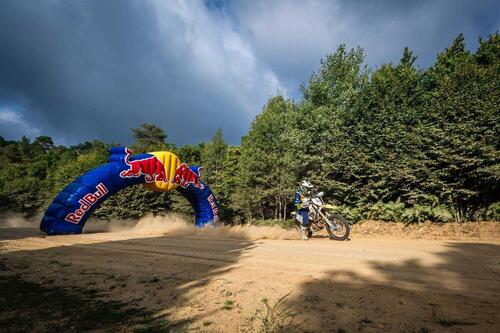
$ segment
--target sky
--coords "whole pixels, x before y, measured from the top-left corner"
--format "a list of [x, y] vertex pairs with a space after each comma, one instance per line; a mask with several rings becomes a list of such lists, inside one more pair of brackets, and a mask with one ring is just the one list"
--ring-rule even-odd
[[459, 33], [464, 33], [468, 47], [475, 51], [479, 38], [498, 31], [500, 24], [500, 0], [427, 0], [415, 1], [393, 0], [334, 0], [328, 1], [262, 0], [242, 1], [118, 0], [96, 1], [32, 0], [2, 0], [0, 10], [0, 136], [9, 139], [18, 139], [24, 135], [33, 139], [41, 134], [51, 136], [57, 144], [72, 145], [85, 141], [100, 140], [111, 143], [132, 143], [130, 129], [144, 123], [154, 124], [166, 130], [169, 142], [181, 145], [209, 140], [218, 127], [222, 128], [226, 142], [238, 145], [254, 118], [262, 109], [268, 98], [280, 94], [297, 101], [301, 98], [299, 87], [319, 68], [320, 60], [336, 50], [342, 42], [349, 47], [361, 46], [365, 51], [367, 65], [376, 69], [380, 64], [399, 61], [405, 46], [410, 47], [418, 57], [416, 64], [422, 68], [432, 65], [438, 53], [444, 50]]

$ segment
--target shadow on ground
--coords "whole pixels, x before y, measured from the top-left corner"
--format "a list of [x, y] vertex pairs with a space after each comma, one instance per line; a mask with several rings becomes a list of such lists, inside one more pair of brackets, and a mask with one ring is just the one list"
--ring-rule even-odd
[[[71, 331], [76, 332], [92, 330], [119, 332], [172, 332], [183, 331], [193, 321], [203, 319], [218, 311], [224, 311], [221, 304], [215, 304], [213, 300], [205, 299], [200, 291], [217, 282], [216, 276], [231, 269], [243, 254], [254, 246], [253, 242], [240, 239], [189, 239], [164, 236], [137, 238], [123, 240], [63, 245], [36, 250], [11, 250], [0, 254], [0, 290], [8, 290], [0, 294], [0, 327], [6, 332], [59, 331]], [[26, 230], [6, 232], [2, 231], [1, 240], [27, 238]], [[65, 241], [71, 243], [80, 236], [69, 236]], [[51, 242], [54, 238], [33, 240], [40, 242]], [[204, 325], [211, 325], [208, 319]]]
[[[387, 258], [374, 261], [357, 253], [345, 258], [341, 269], [335, 267], [339, 254], [349, 256], [356, 243], [323, 242], [307, 257], [313, 262], [304, 262], [303, 267], [286, 260], [290, 251], [312, 249], [299, 242], [270, 241], [248, 254], [259, 243], [243, 239], [179, 236], [169, 235], [161, 237], [142, 236], [126, 239], [100, 234], [41, 239], [30, 239], [24, 230], [0, 235], [4, 239], [17, 239], [12, 247], [0, 249], [0, 327], [5, 331], [56, 331], [169, 332], [194, 331], [223, 332], [244, 331], [238, 320], [259, 309], [252, 326], [247, 326], [247, 333], [259, 329], [268, 332], [500, 332], [500, 245], [480, 243], [451, 242], [432, 247], [427, 246], [414, 253], [424, 261], [388, 254]], [[321, 256], [321, 250], [339, 251], [330, 253], [314, 263], [315, 255]], [[349, 268], [350, 257], [363, 267]], [[247, 311], [239, 313], [238, 303], [244, 303]], [[256, 297], [257, 309], [255, 303], [243, 301]], [[278, 304], [275, 295], [284, 296]], [[275, 255], [277, 260], [270, 260], [269, 255]], [[256, 285], [257, 278], [265, 283]], [[263, 299], [271, 294], [272, 300]]]
[[37, 230], [32, 228], [18, 228], [4, 227], [0, 227], [0, 242], [4, 241], [22, 239], [37, 236], [41, 233]]
[[400, 264], [375, 261], [369, 263], [377, 278], [369, 277], [350, 271], [333, 270], [326, 273], [326, 278], [310, 280], [273, 310], [279, 314], [270, 319], [268, 331], [297, 332], [448, 332], [500, 332], [500, 246], [492, 244], [470, 243], [447, 243], [445, 251], [438, 254], [439, 263], [431, 266], [424, 266], [417, 260], [408, 260]]

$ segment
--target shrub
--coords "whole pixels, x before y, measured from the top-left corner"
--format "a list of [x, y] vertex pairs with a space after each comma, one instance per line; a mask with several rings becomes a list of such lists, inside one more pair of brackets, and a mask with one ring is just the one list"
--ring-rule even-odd
[[395, 201], [390, 201], [386, 203], [380, 202], [375, 203], [373, 206], [369, 207], [367, 217], [369, 219], [375, 220], [390, 221], [401, 221], [402, 216], [405, 210], [405, 204], [401, 202], [399, 198]]
[[402, 215], [402, 221], [410, 223], [416, 223], [423, 222], [428, 220], [436, 222], [446, 222], [453, 221], [454, 217], [450, 210], [447, 207], [440, 205], [434, 207], [425, 205], [420, 205], [416, 204], [416, 205], [406, 209]]
[[488, 207], [486, 211], [486, 218], [487, 220], [498, 221], [500, 220], [500, 202], [495, 202]]

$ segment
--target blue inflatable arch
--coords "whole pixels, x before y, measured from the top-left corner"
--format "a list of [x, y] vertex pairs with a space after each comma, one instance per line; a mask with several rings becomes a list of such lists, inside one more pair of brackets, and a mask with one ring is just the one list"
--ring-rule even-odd
[[189, 167], [178, 160], [177, 156], [169, 152], [154, 152], [132, 156], [132, 151], [126, 147], [115, 147], [110, 149], [110, 155], [108, 163], [91, 170], [73, 181], [62, 190], [48, 207], [41, 221], [40, 227], [41, 231], [49, 235], [74, 234], [82, 233], [85, 223], [94, 210], [100, 206], [108, 197], [127, 187], [138, 184], [145, 184], [146, 187], [156, 191], [165, 191], [178, 190], [191, 204], [195, 213], [195, 223], [197, 227], [219, 221], [219, 208], [216, 200], [210, 188], [199, 179], [201, 167]]

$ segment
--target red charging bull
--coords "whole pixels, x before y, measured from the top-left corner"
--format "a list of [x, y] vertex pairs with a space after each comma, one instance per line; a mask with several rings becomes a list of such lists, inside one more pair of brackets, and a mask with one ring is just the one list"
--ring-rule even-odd
[[196, 172], [183, 163], [176, 169], [174, 179], [172, 180], [172, 184], [177, 184], [182, 187], [185, 188], [192, 184], [197, 188], [204, 189], [205, 186], [199, 181], [200, 175], [200, 171], [203, 167], [198, 167]]
[[153, 155], [149, 157], [132, 161], [130, 161], [130, 156], [132, 155], [132, 151], [126, 147], [126, 155], [124, 161], [126, 165], [128, 165], [129, 169], [124, 170], [120, 173], [120, 177], [125, 178], [129, 178], [133, 177], [136, 178], [145, 175], [145, 182], [150, 183], [156, 181], [168, 182], [167, 178], [164, 165], [157, 157]]

